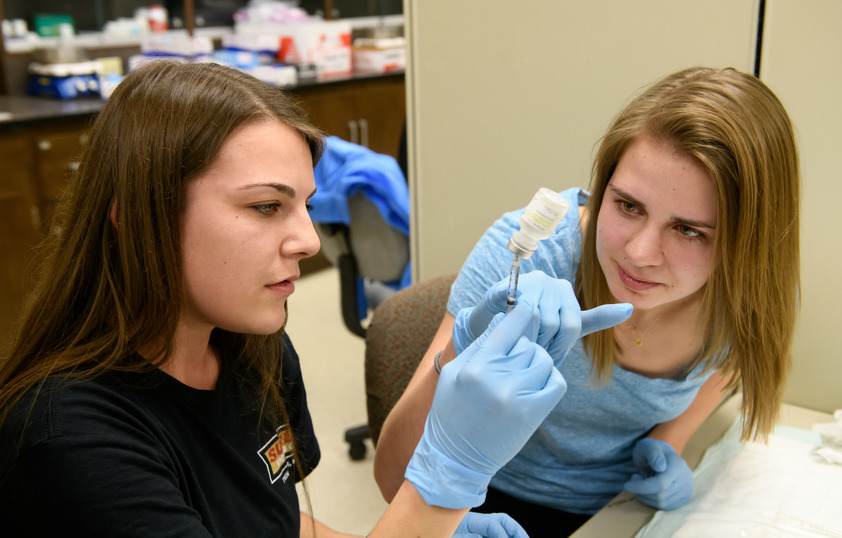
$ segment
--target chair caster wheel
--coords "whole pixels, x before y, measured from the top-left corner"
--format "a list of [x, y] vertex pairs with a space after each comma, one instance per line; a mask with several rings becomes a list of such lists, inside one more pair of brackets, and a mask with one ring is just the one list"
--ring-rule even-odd
[[370, 438], [369, 429], [367, 425], [356, 426], [345, 431], [345, 440], [349, 445], [349, 455], [352, 460], [357, 461], [364, 459], [366, 455], [367, 448], [365, 443], [365, 439]]
[[351, 459], [357, 461], [362, 460], [366, 457], [367, 448], [364, 442], [360, 441], [356, 442], [351, 442], [348, 453]]

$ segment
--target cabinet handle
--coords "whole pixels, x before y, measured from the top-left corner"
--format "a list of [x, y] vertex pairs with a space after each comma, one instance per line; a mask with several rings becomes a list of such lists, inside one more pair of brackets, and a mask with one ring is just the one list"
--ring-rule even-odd
[[48, 151], [52, 149], [52, 145], [51, 141], [47, 140], [39, 140], [37, 145], [40, 150], [44, 151]]
[[359, 143], [358, 131], [357, 126], [357, 121], [351, 119], [348, 124], [350, 142], [355, 144]]
[[41, 227], [41, 217], [40, 210], [38, 206], [30, 206], [30, 214], [33, 227], [38, 231]]
[[72, 161], [68, 163], [68, 169], [70, 172], [74, 172], [78, 169], [80, 165], [80, 161]]
[[359, 119], [360, 141], [360, 145], [361, 145], [367, 148], [369, 147], [368, 125], [366, 119]]

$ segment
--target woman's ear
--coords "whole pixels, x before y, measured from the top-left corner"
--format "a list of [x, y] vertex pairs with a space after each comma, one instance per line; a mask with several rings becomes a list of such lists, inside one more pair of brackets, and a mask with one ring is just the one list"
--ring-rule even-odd
[[118, 228], [117, 209], [117, 201], [116, 199], [112, 202], [109, 213], [109, 217], [111, 221], [115, 228]]

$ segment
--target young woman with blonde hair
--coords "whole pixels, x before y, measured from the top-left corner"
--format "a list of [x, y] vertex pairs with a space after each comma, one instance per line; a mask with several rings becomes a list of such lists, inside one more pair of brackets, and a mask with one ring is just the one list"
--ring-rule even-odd
[[[575, 188], [562, 193], [573, 208], [555, 231], [528, 260], [523, 260], [521, 282], [570, 281], [582, 308], [619, 302], [631, 303], [635, 310], [628, 320], [608, 330], [583, 336], [568, 353], [566, 345], [557, 353], [556, 338], [543, 341], [567, 382], [567, 394], [522, 450], [493, 478], [483, 512], [505, 507], [534, 537], [568, 535], [625, 488], [655, 508], [674, 509], [691, 500], [693, 475], [680, 455], [690, 436], [730, 391], [742, 392], [742, 439], [765, 438], [775, 425], [790, 364], [799, 293], [799, 164], [793, 132], [787, 113], [775, 94], [757, 78], [731, 69], [692, 68], [669, 75], [643, 92], [618, 114], [599, 145], [589, 193]], [[484, 312], [500, 308], [499, 297], [485, 291], [509, 272], [507, 242], [517, 228], [521, 210], [503, 215], [480, 239], [456, 278], [442, 325], [407, 389], [384, 424], [376, 454], [375, 475], [387, 501], [393, 495], [416, 440], [435, 385], [434, 355], [442, 365], [474, 337], [471, 327], [482, 326]]]

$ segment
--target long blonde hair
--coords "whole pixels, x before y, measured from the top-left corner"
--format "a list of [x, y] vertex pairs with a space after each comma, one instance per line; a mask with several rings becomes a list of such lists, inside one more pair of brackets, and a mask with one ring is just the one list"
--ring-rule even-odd
[[[617, 117], [601, 141], [593, 167], [588, 206], [588, 219], [576, 289], [584, 309], [613, 301], [597, 259], [595, 246], [597, 217], [607, 185], [623, 152], [634, 139], [645, 134], [671, 142], [677, 150], [701, 163], [714, 182], [718, 205], [714, 268], [704, 290], [700, 318], [705, 331], [703, 349], [689, 369], [708, 360], [708, 366], [731, 376], [731, 387], [743, 390], [742, 439], [765, 438], [771, 431], [777, 418], [790, 365], [800, 286], [799, 223], [800, 187], [798, 154], [789, 116], [776, 95], [756, 77], [730, 69], [691, 68], [665, 77], [638, 96]], [[585, 338], [585, 345], [593, 356], [593, 372], [597, 378], [608, 378], [618, 351], [612, 330], [595, 333]]]
[[[310, 148], [314, 167], [324, 150], [323, 134], [309, 123], [300, 107], [285, 93], [239, 71], [217, 65], [156, 61], [128, 75], [117, 87], [94, 122], [88, 147], [59, 204], [50, 237], [46, 239], [38, 282], [23, 313], [10, 353], [0, 367], [0, 425], [22, 394], [49, 377], [61, 374], [87, 378], [112, 370], [144, 372], [156, 367], [137, 353], [139, 346], [157, 345], [148, 356], [168, 358], [171, 352], [183, 293], [179, 225], [184, 203], [185, 186], [209, 166], [227, 137], [241, 124], [262, 119], [276, 119], [302, 136]], [[283, 333], [266, 336], [225, 333], [218, 336], [241, 351], [236, 361], [255, 383], [265, 417], [287, 423], [280, 386], [279, 360]]]

